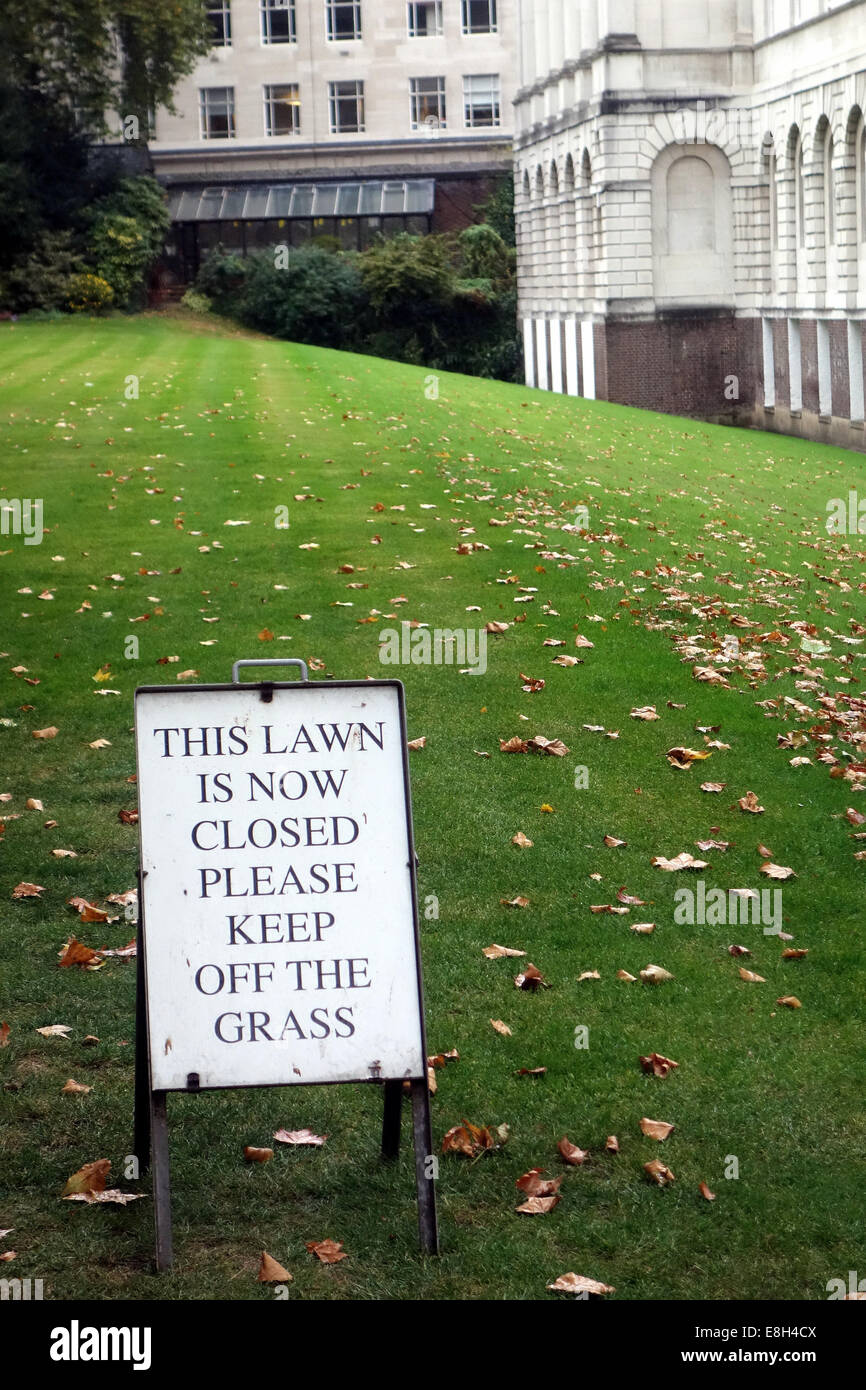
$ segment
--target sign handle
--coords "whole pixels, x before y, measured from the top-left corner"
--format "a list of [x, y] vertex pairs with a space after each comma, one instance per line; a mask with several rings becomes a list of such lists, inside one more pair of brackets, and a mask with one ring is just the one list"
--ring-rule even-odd
[[433, 1152], [428, 1079], [410, 1081], [412, 1106], [420, 1248], [423, 1254], [439, 1255], [439, 1243], [435, 1191], [435, 1178], [436, 1164]]
[[301, 679], [304, 683], [309, 681], [309, 673], [307, 665], [302, 659], [292, 658], [274, 658], [266, 659], [242, 659], [235, 662], [232, 667], [232, 684], [240, 684], [240, 678], [239, 673], [241, 668], [258, 667], [274, 667], [297, 666], [301, 668]]

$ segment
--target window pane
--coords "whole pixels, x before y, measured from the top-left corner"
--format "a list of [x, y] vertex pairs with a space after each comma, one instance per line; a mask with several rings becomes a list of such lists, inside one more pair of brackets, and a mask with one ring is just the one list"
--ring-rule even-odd
[[347, 41], [361, 39], [361, 9], [360, 0], [327, 0], [327, 35], [330, 40]]
[[442, 5], [441, 0], [419, 0], [419, 3], [408, 3], [408, 29], [410, 37], [425, 37], [441, 35], [443, 31], [442, 16]]
[[300, 134], [300, 100], [298, 84], [273, 84], [265, 87], [265, 128], [267, 136], [281, 136]]
[[500, 122], [500, 103], [499, 76], [495, 75], [486, 75], [468, 76], [464, 78], [464, 95], [465, 121], [467, 128], [499, 126]]
[[296, 42], [295, 12], [295, 0], [260, 0], [261, 6], [262, 38], [265, 44]]
[[364, 104], [363, 83], [359, 81], [342, 81], [329, 84], [331, 133], [355, 133], [364, 131]]
[[431, 129], [444, 128], [446, 124], [445, 91], [445, 77], [410, 79], [411, 126], [414, 130], [426, 126]]
[[207, 0], [208, 19], [213, 32], [213, 46], [231, 46], [231, 25], [230, 0]]
[[462, 0], [462, 18], [463, 32], [470, 34], [495, 32], [497, 28], [497, 13], [496, 0]]

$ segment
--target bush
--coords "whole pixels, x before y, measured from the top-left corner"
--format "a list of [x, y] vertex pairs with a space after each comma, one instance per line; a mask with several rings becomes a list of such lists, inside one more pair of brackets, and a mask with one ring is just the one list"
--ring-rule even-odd
[[451, 301], [454, 291], [455, 275], [443, 238], [436, 236], [419, 237], [402, 233], [392, 238], [375, 243], [360, 256], [361, 277], [372, 309], [384, 322], [399, 326], [410, 320], [416, 323], [430, 317], [433, 311], [440, 309]]
[[353, 260], [312, 246], [289, 251], [286, 266], [278, 269], [277, 249], [253, 254], [245, 260], [216, 250], [208, 257], [196, 281], [196, 290], [209, 296], [220, 313], [230, 313], [246, 325], [282, 338], [319, 346], [348, 347], [357, 343], [357, 322], [365, 302], [359, 274]]
[[111, 193], [97, 201], [88, 211], [88, 226], [85, 236], [87, 258], [96, 273], [112, 287], [115, 304], [126, 309], [140, 308], [146, 300], [147, 274], [162, 251], [170, 221], [163, 193], [157, 182], [148, 176], [122, 179]]
[[513, 284], [516, 267], [516, 254], [491, 225], [484, 223], [464, 229], [459, 235], [458, 244], [462, 275], [469, 280], [482, 279], [501, 287], [509, 287]]
[[75, 250], [72, 233], [68, 231], [42, 233], [26, 260], [15, 265], [3, 280], [3, 302], [20, 312], [44, 311], [49, 312], [67, 308], [73, 281], [84, 268], [82, 260]]
[[205, 295], [191, 288], [183, 296], [181, 301], [182, 305], [191, 311], [200, 314], [206, 314], [210, 312], [212, 307], [211, 300]]
[[194, 290], [208, 298], [217, 312], [237, 316], [240, 308], [240, 296], [250, 268], [250, 261], [241, 256], [227, 251], [221, 245], [211, 251], [201, 265], [195, 283]]
[[83, 272], [72, 277], [69, 288], [67, 307], [74, 313], [88, 313], [97, 314], [105, 311], [113, 304], [114, 292], [111, 285], [103, 278], [91, 272]]

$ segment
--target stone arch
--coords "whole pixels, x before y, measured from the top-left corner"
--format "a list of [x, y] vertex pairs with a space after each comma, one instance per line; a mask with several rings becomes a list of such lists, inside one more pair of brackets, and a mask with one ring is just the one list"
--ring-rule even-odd
[[730, 162], [718, 145], [668, 145], [655, 159], [651, 171], [654, 279], [656, 298], [700, 304], [729, 303], [733, 297], [733, 228]]

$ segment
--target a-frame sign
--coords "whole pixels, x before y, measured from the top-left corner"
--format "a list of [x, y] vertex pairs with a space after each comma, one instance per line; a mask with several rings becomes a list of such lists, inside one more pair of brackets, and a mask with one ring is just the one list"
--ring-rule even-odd
[[[139, 804], [140, 864], [135, 1147], [142, 1168], [152, 1161], [157, 1269], [172, 1265], [167, 1094], [225, 1088], [363, 1082], [383, 1085], [383, 1158], [398, 1153], [404, 1081], [411, 1094], [421, 1250], [438, 1253], [417, 907], [403, 686], [396, 680], [309, 682], [305, 662], [236, 661], [231, 684], [138, 688], [135, 703]], [[300, 682], [241, 683], [240, 668], [300, 666]]]

